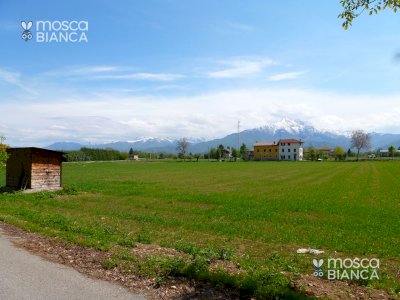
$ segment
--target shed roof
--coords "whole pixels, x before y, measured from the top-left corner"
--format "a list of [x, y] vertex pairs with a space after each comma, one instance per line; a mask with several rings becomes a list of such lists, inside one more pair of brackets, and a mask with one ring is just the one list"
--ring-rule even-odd
[[34, 147], [17, 147], [15, 148], [9, 148], [8, 147], [7, 152], [10, 152], [16, 150], [36, 150], [46, 152], [57, 153], [62, 155], [66, 153], [65, 152], [52, 150], [42, 148]]

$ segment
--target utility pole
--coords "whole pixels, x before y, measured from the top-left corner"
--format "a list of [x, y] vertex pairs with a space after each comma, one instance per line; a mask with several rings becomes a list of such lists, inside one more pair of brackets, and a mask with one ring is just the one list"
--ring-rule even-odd
[[239, 152], [240, 146], [240, 120], [238, 120], [238, 125], [237, 129], [238, 141], [237, 149]]

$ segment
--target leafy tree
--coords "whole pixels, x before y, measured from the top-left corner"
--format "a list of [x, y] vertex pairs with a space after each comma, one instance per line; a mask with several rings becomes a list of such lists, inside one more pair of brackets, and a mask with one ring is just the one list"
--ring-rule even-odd
[[187, 152], [188, 146], [189, 148], [189, 143], [187, 139], [185, 138], [183, 138], [178, 141], [177, 146], [176, 148], [178, 152], [178, 156], [183, 157], [184, 161], [185, 160], [185, 156]]
[[388, 148], [389, 156], [393, 158], [396, 151], [396, 148], [392, 145]]
[[128, 153], [129, 158], [132, 160], [134, 159], [134, 155], [135, 153], [132, 147], [131, 147]]
[[343, 11], [339, 15], [338, 17], [344, 20], [342, 26], [346, 31], [350, 25], [351, 26], [354, 19], [361, 15], [361, 14], [365, 12], [370, 14], [368, 15], [376, 14], [380, 11], [387, 8], [391, 9], [396, 13], [400, 6], [400, 0], [341, 0], [340, 3], [343, 7]]
[[231, 152], [232, 150], [232, 157], [234, 158], [235, 162], [239, 156], [239, 153], [237, 149], [232, 147]]
[[335, 160], [344, 160], [346, 157], [346, 153], [342, 147], [338, 146], [337, 147], [336, 146], [334, 150], [335, 152]]
[[362, 130], [357, 130], [352, 132], [351, 141], [351, 148], [355, 148], [357, 149], [357, 153], [356, 157], [358, 162], [360, 150], [363, 149], [369, 149], [371, 146], [371, 139], [370, 135]]
[[192, 153], [189, 153], [184, 155], [184, 160], [187, 159], [191, 161], [193, 157]]
[[193, 157], [197, 160], [195, 161], [198, 162], [201, 156], [201, 154], [199, 153], [195, 153]]
[[224, 145], [220, 144], [217, 149], [217, 159], [221, 159], [223, 157], [224, 149], [225, 149]]
[[312, 145], [308, 148], [307, 153], [307, 159], [309, 159], [313, 161], [316, 160], [317, 156], [317, 154], [315, 149]]
[[4, 143], [6, 139], [4, 136], [0, 136], [0, 169], [4, 168], [6, 162], [8, 158], [8, 155], [6, 151], [8, 147], [8, 146], [4, 144]]
[[244, 161], [247, 157], [247, 152], [248, 150], [246, 144], [242, 143], [242, 144], [239, 151], [240, 155], [240, 156]]
[[217, 155], [216, 151], [217, 152], [215, 148], [211, 148], [209, 151], [209, 158], [212, 159], [217, 159]]
[[327, 159], [327, 157], [324, 152], [320, 150], [316, 150], [315, 152], [316, 154], [316, 158], [319, 159]]
[[354, 155], [355, 154], [351, 151], [350, 147], [347, 152], [347, 156], [349, 157], [353, 157]]
[[215, 155], [215, 159], [220, 160], [222, 156], [222, 151], [219, 147], [218, 149], [217, 147]]

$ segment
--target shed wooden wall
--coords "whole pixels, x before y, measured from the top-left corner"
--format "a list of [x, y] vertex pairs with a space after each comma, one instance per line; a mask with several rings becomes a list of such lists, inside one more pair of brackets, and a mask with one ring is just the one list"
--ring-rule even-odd
[[61, 169], [62, 157], [59, 153], [45, 152], [36, 150], [32, 150], [32, 160], [31, 183], [31, 189], [55, 189], [61, 187]]

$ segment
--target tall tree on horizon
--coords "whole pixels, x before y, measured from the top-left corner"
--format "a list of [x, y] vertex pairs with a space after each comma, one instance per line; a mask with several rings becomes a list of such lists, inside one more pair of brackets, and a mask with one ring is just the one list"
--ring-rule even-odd
[[248, 151], [247, 147], [245, 143], [241, 143], [243, 144], [241, 145], [239, 150], [240, 156], [244, 161], [247, 157], [247, 151]]
[[388, 151], [391, 158], [392, 156], [392, 160], [396, 151], [396, 149], [392, 144], [388, 149]]
[[356, 148], [357, 150], [357, 156], [356, 154], [357, 159], [356, 159], [358, 162], [359, 158], [359, 154], [361, 149], [365, 149], [366, 150], [370, 149], [371, 145], [371, 139], [370, 135], [362, 130], [355, 130], [357, 131], [353, 131], [351, 137], [351, 148]]
[[178, 155], [184, 158], [184, 162], [186, 157], [185, 156], [187, 152], [189, 146], [189, 142], [188, 142], [187, 138], [181, 138], [177, 143], [177, 145], [176, 150], [178, 151]]

